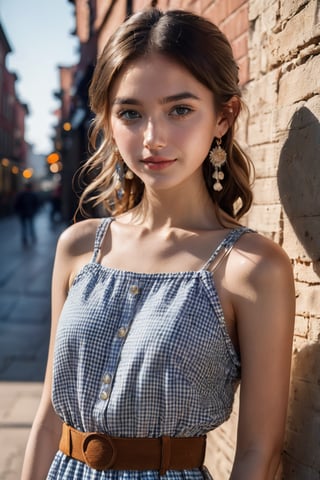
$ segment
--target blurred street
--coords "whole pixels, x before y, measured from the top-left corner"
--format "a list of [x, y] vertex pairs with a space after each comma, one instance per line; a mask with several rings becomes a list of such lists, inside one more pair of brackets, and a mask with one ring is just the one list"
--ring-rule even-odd
[[66, 226], [62, 224], [51, 224], [49, 212], [45, 206], [35, 218], [35, 227], [37, 235], [37, 243], [26, 246], [22, 245], [19, 220], [14, 216], [0, 219], [0, 445], [0, 480], [19, 480], [26, 441], [40, 397], [45, 368], [50, 328], [50, 299], [51, 277], [57, 237]]

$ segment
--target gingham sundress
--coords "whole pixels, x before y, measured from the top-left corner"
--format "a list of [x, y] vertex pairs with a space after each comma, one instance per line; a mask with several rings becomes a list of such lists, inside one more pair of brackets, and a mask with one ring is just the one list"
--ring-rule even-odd
[[[63, 308], [57, 331], [54, 364], [52, 400], [55, 410], [64, 422], [80, 430], [105, 432], [113, 436], [138, 437], [159, 437], [163, 435], [179, 437], [200, 436], [215, 428], [227, 419], [231, 412], [235, 389], [240, 377], [240, 362], [227, 331], [222, 310], [209, 267], [222, 249], [229, 250], [241, 235], [250, 229], [243, 227], [232, 229], [200, 271], [172, 273], [138, 273], [106, 267], [97, 262], [100, 246], [112, 218], [105, 218], [98, 226], [92, 261], [84, 266], [74, 280]], [[70, 458], [58, 450], [47, 478], [51, 480], [67, 479], [102, 480], [154, 480], [159, 478], [159, 471], [97, 471], [78, 461]], [[180, 471], [167, 471], [165, 477], [169, 480], [199, 480], [208, 474], [204, 468]]]

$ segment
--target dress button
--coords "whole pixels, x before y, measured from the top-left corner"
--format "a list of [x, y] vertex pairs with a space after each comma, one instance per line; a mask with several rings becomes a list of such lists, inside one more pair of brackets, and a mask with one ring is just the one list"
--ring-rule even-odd
[[140, 290], [140, 288], [136, 285], [132, 285], [130, 288], [130, 292], [132, 295], [136, 295], [139, 294]]
[[111, 383], [111, 379], [112, 379], [110, 374], [106, 374], [104, 375], [102, 380], [104, 384], [109, 384]]
[[118, 337], [121, 338], [125, 337], [127, 333], [128, 329], [127, 328], [123, 326], [122, 328], [121, 326], [118, 330]]
[[100, 395], [100, 399], [103, 400], [107, 400], [109, 398], [110, 394], [108, 391], [102, 391]]

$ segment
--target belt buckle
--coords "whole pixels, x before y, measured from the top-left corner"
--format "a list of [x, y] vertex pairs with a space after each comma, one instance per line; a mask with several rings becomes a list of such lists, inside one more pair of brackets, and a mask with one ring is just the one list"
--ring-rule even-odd
[[92, 468], [98, 470], [107, 470], [111, 468], [115, 461], [116, 457], [116, 448], [112, 440], [112, 438], [107, 435], [98, 433], [88, 433], [83, 440], [82, 447], [82, 451], [87, 465]]

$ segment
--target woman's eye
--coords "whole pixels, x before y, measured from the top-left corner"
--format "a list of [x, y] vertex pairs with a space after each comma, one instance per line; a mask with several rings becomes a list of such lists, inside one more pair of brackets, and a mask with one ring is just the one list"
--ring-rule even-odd
[[140, 118], [140, 113], [134, 110], [128, 110], [130, 109], [121, 111], [117, 114], [119, 118], [126, 120], [133, 120], [139, 118]]
[[185, 116], [189, 114], [193, 111], [190, 107], [184, 106], [176, 106], [171, 110], [170, 114], [173, 116], [181, 117]]

